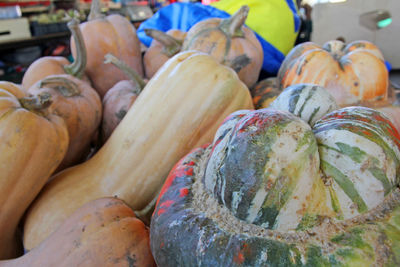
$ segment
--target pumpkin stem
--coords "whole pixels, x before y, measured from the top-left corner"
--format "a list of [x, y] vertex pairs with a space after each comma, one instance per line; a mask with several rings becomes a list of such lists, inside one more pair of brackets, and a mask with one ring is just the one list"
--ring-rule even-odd
[[120, 60], [116, 57], [110, 53], [109, 53], [105, 55], [105, 59], [104, 63], [111, 63], [124, 72], [132, 81], [136, 83], [138, 90], [139, 91], [135, 93], [140, 93], [141, 90], [145, 87], [146, 83], [136, 71], [134, 70], [124, 62]]
[[242, 69], [247, 66], [247, 65], [251, 63], [251, 59], [245, 54], [243, 54], [238, 56], [230, 62], [229, 66], [237, 73]]
[[64, 69], [66, 73], [78, 78], [82, 78], [81, 77], [86, 67], [87, 59], [86, 49], [82, 33], [79, 27], [79, 21], [75, 18], [68, 22], [68, 27], [70, 30], [75, 42], [76, 46], [76, 51], [77, 53], [76, 58], [72, 64], [64, 66]]
[[62, 77], [56, 77], [58, 76], [54, 77], [48, 77], [40, 81], [39, 86], [39, 88], [48, 87], [58, 91], [61, 94], [65, 97], [71, 97], [80, 95], [80, 91], [77, 85], [72, 81], [66, 78]]
[[163, 49], [162, 52], [169, 57], [171, 57], [178, 53], [181, 50], [182, 46], [182, 42], [171, 36], [167, 34], [162, 31], [154, 29], [144, 29], [145, 32], [147, 36], [151, 37], [159, 42], [163, 45]]
[[101, 19], [105, 17], [101, 12], [101, 7], [100, 0], [92, 0], [89, 16], [88, 14], [88, 21], [96, 20], [97, 19]]
[[22, 107], [28, 110], [33, 111], [39, 111], [45, 109], [50, 106], [52, 102], [51, 99], [51, 94], [44, 92], [45, 93], [41, 93], [36, 96], [25, 97], [21, 98], [18, 99]]
[[244, 37], [244, 33], [242, 29], [242, 25], [243, 26], [248, 15], [249, 9], [248, 5], [244, 5], [235, 13], [229, 18], [227, 19], [223, 19], [220, 24], [220, 26], [221, 30], [231, 37]]

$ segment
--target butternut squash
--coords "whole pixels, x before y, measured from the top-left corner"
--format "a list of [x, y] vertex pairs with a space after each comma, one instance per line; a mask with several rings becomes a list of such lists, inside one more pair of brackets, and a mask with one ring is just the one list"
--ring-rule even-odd
[[253, 108], [251, 96], [248, 89], [239, 79], [234, 70], [222, 65], [210, 55], [193, 51], [187, 51], [176, 55], [166, 62], [146, 86], [117, 128], [98, 152], [88, 161], [59, 173], [42, 191], [27, 213], [24, 229], [24, 247], [29, 250], [35, 247], [51, 233], [71, 214], [79, 207], [90, 201], [101, 197], [116, 196], [124, 201], [135, 210], [143, 210], [156, 197], [170, 170], [177, 161], [194, 147], [211, 142], [219, 125], [227, 115], [237, 110]]

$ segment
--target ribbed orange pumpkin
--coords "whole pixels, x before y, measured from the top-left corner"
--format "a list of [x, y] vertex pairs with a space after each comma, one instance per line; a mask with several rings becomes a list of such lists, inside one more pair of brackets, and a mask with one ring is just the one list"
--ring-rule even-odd
[[85, 68], [87, 59], [86, 56], [86, 49], [83, 40], [82, 34], [79, 28], [79, 20], [73, 19], [67, 24], [72, 34], [72, 38], [74, 39], [77, 44], [77, 53], [74, 61], [71, 65], [65, 57], [57, 56], [50, 56], [42, 57], [33, 62], [28, 68], [23, 76], [22, 85], [23, 88], [27, 89], [32, 86], [37, 82], [41, 80], [50, 75], [67, 74], [80, 78], [86, 82], [90, 83], [89, 78], [84, 73]]
[[7, 82], [0, 82], [0, 201], [0, 259], [12, 258], [19, 255], [21, 246], [20, 240], [17, 236], [17, 227], [22, 216], [30, 204], [45, 184], [52, 173], [60, 163], [66, 153], [68, 144], [68, 135], [66, 126], [63, 119], [47, 112], [47, 107], [50, 103], [49, 94], [43, 94], [37, 97], [29, 97], [19, 87]]
[[197, 23], [189, 30], [183, 44], [182, 51], [189, 50], [195, 50], [204, 52], [209, 54], [216, 58], [221, 63], [231, 67], [237, 72], [240, 79], [249, 87], [253, 86], [258, 79], [262, 67], [263, 57], [263, 51], [261, 45], [253, 31], [244, 26], [249, 10], [249, 6], [242, 6], [237, 12], [227, 19], [213, 18], [204, 20]]
[[145, 29], [145, 34], [153, 38], [153, 40], [150, 46], [146, 51], [143, 58], [144, 69], [146, 78], [150, 79], [161, 66], [170, 58], [179, 52], [180, 52], [182, 45], [184, 39], [186, 35], [186, 32], [174, 29], [170, 30], [165, 33], [161, 31], [153, 29]]
[[[84, 42], [87, 49], [87, 63], [85, 71], [93, 83], [93, 86], [102, 98], [105, 94], [113, 85], [119, 81], [128, 79], [121, 70], [110, 64], [103, 64], [104, 57], [108, 52], [123, 60], [140, 75], [143, 76], [142, 56], [141, 55], [140, 42], [137, 36], [134, 26], [123, 16], [116, 14], [105, 17], [100, 13], [99, 0], [93, 0], [91, 10], [88, 21], [79, 25], [84, 38]], [[71, 41], [71, 49], [74, 56], [76, 54], [75, 43], [73, 39]]]
[[373, 44], [367, 41], [356, 41], [346, 45], [342, 41], [335, 40], [326, 43], [323, 47], [311, 42], [303, 43], [296, 46], [287, 56], [282, 64], [278, 74], [278, 79], [283, 89], [293, 84], [306, 83], [310, 83], [319, 85], [325, 88], [333, 95], [340, 106], [355, 105], [355, 104], [370, 105], [374, 103], [387, 100], [388, 88], [389, 81], [387, 68], [384, 63], [383, 56], [379, 49]]
[[102, 115], [102, 106], [100, 98], [96, 91], [87, 83], [68, 74], [62, 75], [52, 75], [38, 82], [28, 89], [27, 92], [29, 95], [36, 96], [45, 93], [51, 95], [52, 102], [48, 109], [50, 113], [60, 116], [65, 120], [68, 129], [69, 139], [70, 140], [68, 150], [62, 162], [56, 171], [59, 171], [76, 164], [82, 161], [89, 152], [91, 141], [97, 130], [100, 124]]
[[43, 267], [62, 266], [68, 267], [75, 266], [141, 266], [146, 267], [155, 266], [154, 260], [151, 254], [149, 242], [149, 232], [146, 226], [140, 220], [136, 218], [134, 212], [122, 201], [116, 198], [103, 198], [92, 201], [81, 207], [64, 222], [53, 235], [48, 238], [36, 248], [30, 251], [22, 257], [12, 260], [0, 262], [0, 266], [4, 267], [19, 266]]

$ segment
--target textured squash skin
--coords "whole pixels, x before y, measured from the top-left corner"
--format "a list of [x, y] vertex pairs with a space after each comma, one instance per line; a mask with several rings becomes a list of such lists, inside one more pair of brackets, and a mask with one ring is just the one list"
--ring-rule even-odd
[[[102, 106], [100, 98], [96, 91], [87, 83], [70, 75], [65, 74], [61, 75], [51, 75], [33, 85], [33, 86], [26, 90], [29, 95], [37, 95], [44, 92], [49, 93], [52, 97], [52, 103], [49, 108], [49, 112], [59, 116], [65, 120], [68, 130], [70, 140], [68, 150], [61, 164], [56, 170], [59, 171], [82, 162], [84, 158], [89, 152], [91, 142], [100, 124], [102, 115]], [[48, 80], [48, 84], [44, 83]]]
[[92, 201], [80, 208], [63, 223], [58, 230], [36, 248], [30, 251], [21, 257], [13, 260], [5, 261], [0, 261], [0, 266], [4, 267], [21, 266], [43, 267], [60, 266], [140, 266], [148, 267], [155, 266], [154, 260], [151, 254], [149, 242], [149, 233], [148, 229], [140, 220], [136, 218], [134, 212], [121, 200], [114, 198], [103, 198]]
[[387, 69], [384, 63], [383, 56], [377, 47], [371, 43], [366, 41], [356, 41], [346, 45], [339, 41], [333, 41], [326, 43], [323, 47], [311, 42], [303, 43], [298, 45], [287, 55], [280, 68], [278, 74], [278, 80], [282, 89], [291, 85], [301, 83], [310, 83], [319, 85], [327, 89], [335, 98], [339, 106], [343, 106], [356, 105], [360, 104], [365, 105], [377, 102], [385, 102], [388, 97], [388, 88], [389, 82]]
[[219, 125], [227, 115], [237, 110], [253, 108], [249, 90], [238, 78], [233, 70], [220, 64], [211, 56], [192, 51], [188, 51], [176, 55], [167, 62], [148, 83], [122, 121], [102, 148], [89, 161], [61, 172], [43, 190], [27, 214], [24, 229], [24, 247], [31, 250], [58, 227], [64, 219], [80, 206], [87, 202], [100, 197], [115, 196], [122, 199], [135, 210], [143, 209], [156, 197], [170, 170], [179, 159], [194, 147], [211, 141]]
[[[102, 98], [111, 87], [119, 81], [128, 79], [123, 72], [113, 65], [104, 63], [104, 57], [107, 53], [111, 53], [117, 57], [123, 60], [140, 75], [143, 76], [143, 70], [140, 46], [140, 42], [136, 34], [135, 28], [127, 19], [120, 15], [110, 15], [105, 18], [100, 18], [85, 22], [79, 25], [84, 37], [84, 41], [87, 51], [87, 62], [85, 71], [92, 82], [93, 86]], [[76, 56], [75, 42], [71, 38], [71, 50], [73, 55]]]
[[0, 204], [0, 260], [18, 256], [18, 247], [20, 242], [16, 236], [17, 226], [23, 214], [62, 160], [67, 150], [68, 144], [68, 132], [63, 119], [57, 116], [38, 111], [31, 111], [22, 107], [19, 99], [26, 97], [26, 93], [12, 83], [0, 82], [0, 193], [1, 197]]
[[[335, 206], [335, 199], [346, 199], [339, 195], [335, 198], [332, 192], [340, 192], [328, 179], [333, 179], [339, 183], [343, 181], [343, 177], [328, 176], [326, 167], [322, 163], [322, 170], [326, 176], [321, 176], [320, 183], [315, 179], [311, 192], [298, 210], [288, 208], [294, 202], [300, 201], [303, 190], [291, 191], [294, 181], [293, 175], [285, 174], [284, 168], [278, 168], [282, 172], [273, 183], [266, 182], [255, 187], [251, 187], [259, 179], [269, 180], [275, 172], [274, 164], [278, 165], [286, 161], [273, 155], [280, 149], [271, 150], [266, 156], [260, 155], [261, 148], [273, 146], [274, 136], [263, 131], [269, 120], [276, 120], [278, 112], [271, 109], [258, 110], [253, 112], [237, 112], [228, 117], [224, 123], [218, 130], [212, 146], [204, 146], [194, 150], [178, 162], [170, 173], [162, 189], [152, 218], [150, 232], [151, 248], [157, 264], [161, 266], [175, 266], [182, 262], [192, 266], [390, 266], [397, 265], [400, 259], [398, 248], [400, 244], [400, 193], [398, 182], [400, 136], [389, 122], [377, 112], [366, 108], [357, 107], [343, 109], [327, 114], [315, 124], [314, 132], [317, 137], [319, 147], [326, 146], [318, 137], [321, 131], [337, 128], [344, 132], [344, 122], [353, 119], [353, 125], [348, 130], [374, 142], [385, 152], [387, 162], [388, 179], [392, 179], [390, 168], [393, 159], [396, 179], [378, 204], [349, 218], [342, 214], [347, 205], [340, 202]], [[256, 220], [249, 223], [248, 216], [260, 198], [259, 192], [269, 191], [255, 218], [261, 218], [263, 213], [268, 213], [267, 219], [273, 224], [264, 225]], [[279, 225], [283, 213], [289, 210], [293, 212], [291, 217], [302, 216], [300, 223], [291, 228]], [[379, 187], [368, 175], [352, 180], [358, 190], [363, 189], [355, 183], [367, 179], [371, 185], [363, 188], [372, 192]], [[298, 141], [297, 151], [306, 144], [315, 143], [292, 136]], [[360, 151], [353, 151], [352, 158], [364, 160], [365, 156]], [[209, 169], [216, 175], [215, 183], [210, 186]], [[371, 129], [371, 135], [364, 133], [371, 125], [376, 125], [376, 129]], [[369, 166], [364, 164], [360, 170], [366, 173], [369, 171]], [[351, 187], [347, 181], [343, 187], [345, 191]], [[384, 183], [382, 174], [374, 177]], [[275, 214], [277, 223], [269, 220]], [[321, 161], [328, 160], [322, 152]], [[261, 164], [262, 169], [257, 174], [257, 167]], [[337, 168], [347, 175], [345, 168]], [[349, 150], [339, 156], [349, 155]], [[259, 111], [270, 115], [266, 118]], [[267, 127], [276, 127], [283, 121], [279, 120], [277, 125]], [[282, 132], [277, 130], [277, 136], [281, 136]], [[385, 136], [381, 140], [377, 135]], [[245, 139], [240, 144], [241, 136]], [[306, 182], [299, 182], [303, 187]], [[370, 159], [370, 163], [378, 162]], [[296, 174], [295, 168], [290, 169]], [[232, 190], [237, 194], [230, 194]], [[236, 201], [241, 195], [242, 199]], [[349, 197], [354, 196], [354, 191]]]
[[290, 234], [273, 230], [257, 228], [262, 234], [256, 235], [249, 234], [249, 227], [242, 224], [233, 224], [236, 230], [217, 223], [218, 215], [212, 217], [206, 216], [206, 210], [200, 210], [193, 207], [195, 182], [203, 175], [202, 166], [209, 156], [211, 150], [203, 147], [195, 150], [180, 161], [171, 172], [164, 186], [151, 221], [150, 242], [153, 255], [158, 266], [178, 266], [183, 262], [189, 266], [370, 266], [374, 263], [378, 266], [396, 266], [400, 259], [397, 248], [400, 244], [400, 193], [397, 188], [383, 205], [363, 216], [358, 217], [352, 221], [334, 222], [327, 220], [319, 226]]

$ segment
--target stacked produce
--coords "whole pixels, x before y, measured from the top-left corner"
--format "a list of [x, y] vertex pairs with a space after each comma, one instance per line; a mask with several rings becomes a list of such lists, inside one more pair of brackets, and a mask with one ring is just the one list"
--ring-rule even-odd
[[0, 156], [0, 187], [2, 199], [0, 203], [0, 260], [0, 266], [129, 266], [318, 266], [323, 265], [352, 266], [393, 266], [399, 262], [400, 208], [399, 174], [400, 168], [400, 136], [397, 130], [399, 109], [389, 85], [388, 74], [379, 49], [370, 42], [359, 41], [346, 45], [335, 40], [322, 46], [311, 43], [300, 44], [288, 54], [277, 76], [258, 81], [264, 52], [253, 32], [244, 25], [249, 9], [246, 5], [228, 19], [209, 19], [198, 23], [187, 32], [145, 30], [155, 40], [143, 55], [134, 27], [121, 15], [102, 16], [97, 1], [93, 1], [89, 21], [81, 24], [75, 18], [69, 22], [74, 63], [59, 57], [43, 57], [28, 68], [21, 85], [0, 81]]

